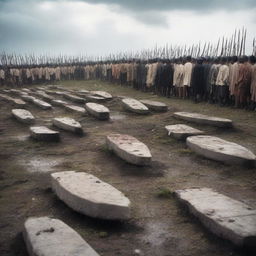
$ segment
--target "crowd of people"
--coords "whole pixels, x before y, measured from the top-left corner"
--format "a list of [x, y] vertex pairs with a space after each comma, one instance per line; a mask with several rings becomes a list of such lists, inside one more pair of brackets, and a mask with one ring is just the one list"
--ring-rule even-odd
[[66, 80], [92, 80], [97, 79], [128, 86], [132, 86], [135, 89], [143, 91], [150, 91], [163, 96], [170, 97], [176, 97], [186, 99], [192, 99], [196, 102], [203, 101], [219, 104], [222, 106], [233, 106], [239, 108], [246, 108], [252, 110], [256, 109], [256, 56], [240, 56], [211, 58], [205, 57], [195, 59], [188, 55], [187, 57], [172, 59], [133, 60], [129, 60], [98, 62], [78, 63], [55, 65], [11, 66], [7, 67], [0, 67], [0, 81], [1, 85], [13, 85], [17, 86], [44, 83], [51, 83], [55, 81]]

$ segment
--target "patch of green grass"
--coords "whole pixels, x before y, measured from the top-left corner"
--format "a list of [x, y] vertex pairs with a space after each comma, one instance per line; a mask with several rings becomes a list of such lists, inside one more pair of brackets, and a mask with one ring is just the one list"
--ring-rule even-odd
[[101, 238], [105, 238], [109, 236], [110, 235], [106, 232], [104, 231], [100, 231], [102, 232], [99, 232], [99, 237]]
[[193, 151], [191, 149], [187, 148], [179, 148], [181, 149], [177, 149], [172, 152], [176, 152], [182, 154], [193, 154]]
[[160, 187], [156, 193], [156, 196], [159, 198], [170, 198], [172, 194], [172, 191], [171, 193], [170, 189], [163, 187], [161, 189]]

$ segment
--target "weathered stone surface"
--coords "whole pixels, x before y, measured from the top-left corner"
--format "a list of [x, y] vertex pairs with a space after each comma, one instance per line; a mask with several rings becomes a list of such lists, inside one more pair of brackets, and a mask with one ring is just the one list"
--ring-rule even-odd
[[53, 105], [59, 106], [63, 106], [68, 104], [68, 102], [61, 100], [60, 100], [54, 99], [56, 100], [52, 100], [51, 103]]
[[23, 100], [15, 98], [13, 98], [9, 96], [4, 94], [0, 94], [0, 99], [4, 100], [14, 105], [15, 106], [22, 108], [26, 106], [26, 104]]
[[86, 112], [85, 108], [73, 105], [67, 104], [66, 105], [62, 105], [68, 110], [73, 111], [77, 113], [84, 114], [82, 115], [86, 114]]
[[97, 218], [113, 220], [117, 220], [128, 219], [130, 216], [130, 202], [128, 198], [124, 196], [125, 195], [109, 184], [102, 181], [93, 175], [82, 172], [67, 171], [65, 172], [60, 172], [51, 174], [52, 188], [60, 199], [66, 203], [70, 207], [76, 211], [89, 216]]
[[224, 140], [217, 137], [211, 136], [193, 136], [187, 138], [186, 142], [189, 148], [201, 155], [207, 158], [223, 162], [229, 164], [240, 164], [253, 165], [256, 160], [256, 156], [250, 151], [244, 147], [235, 143]]
[[174, 115], [174, 117], [184, 120], [185, 120], [201, 124], [214, 125], [212, 126], [223, 127], [231, 127], [232, 125], [232, 120], [223, 118], [209, 116], [197, 113], [179, 112], [175, 112]]
[[88, 112], [89, 113], [95, 117], [101, 120], [108, 120], [109, 118], [109, 114], [110, 112], [108, 108], [102, 105], [95, 103], [87, 103], [86, 102], [85, 107]]
[[194, 128], [183, 124], [178, 124], [174, 125], [170, 125], [166, 126], [165, 127], [168, 132], [168, 135], [173, 137], [177, 139], [184, 140], [188, 137], [191, 136], [195, 135], [199, 135], [204, 134], [204, 132], [200, 130]]
[[193, 189], [179, 190], [175, 192], [176, 195], [181, 202], [187, 205], [191, 213], [195, 215], [210, 231], [221, 237], [230, 241], [239, 246], [247, 246], [256, 248], [256, 210], [243, 203], [226, 196], [218, 193], [208, 188], [195, 188]]
[[122, 134], [112, 134], [107, 136], [106, 141], [107, 147], [111, 150], [117, 155], [124, 160], [132, 164], [139, 165], [148, 165], [151, 163], [151, 159], [152, 157], [150, 151], [146, 145], [135, 138], [131, 136]]
[[55, 118], [53, 119], [53, 123], [55, 126], [67, 131], [73, 132], [79, 134], [83, 134], [83, 130], [81, 124], [73, 119], [68, 117], [63, 117], [61, 118]]
[[44, 141], [58, 141], [60, 140], [60, 136], [58, 131], [55, 131], [48, 128], [44, 126], [37, 126], [33, 127], [30, 127], [31, 137], [37, 140]]
[[140, 114], [147, 114], [149, 113], [149, 109], [143, 104], [139, 101], [131, 98], [124, 98], [126, 99], [122, 99], [122, 103], [124, 108], [129, 111]]
[[29, 102], [33, 102], [35, 98], [35, 97], [28, 95], [22, 95], [21, 98], [26, 101]]
[[67, 93], [63, 95], [65, 96], [64, 97], [69, 100], [76, 103], [85, 103], [86, 101], [84, 98], [74, 95]]
[[111, 100], [113, 98], [111, 94], [107, 92], [103, 91], [91, 91], [90, 93], [93, 95], [105, 98], [107, 100]]
[[52, 105], [44, 101], [34, 98], [33, 101], [34, 104], [39, 107], [45, 110], [53, 108], [52, 107]]
[[54, 100], [55, 98], [42, 91], [40, 91], [36, 93], [37, 96], [45, 100], [50, 101]]
[[30, 93], [31, 91], [27, 88], [22, 88], [21, 90], [25, 92]]
[[28, 111], [24, 109], [12, 109], [12, 115], [18, 120], [24, 123], [30, 124], [34, 122], [35, 120], [34, 116]]
[[164, 103], [156, 101], [148, 100], [141, 100], [139, 101], [151, 110], [159, 112], [164, 112], [168, 111], [168, 106]]
[[89, 102], [103, 102], [107, 100], [103, 97], [93, 95], [89, 94], [87, 95], [85, 95], [86, 100]]
[[93, 250], [87, 242], [74, 230], [66, 224], [60, 220], [47, 217], [37, 217], [32, 218], [28, 218], [24, 225], [23, 235], [29, 255], [32, 256], [99, 256], [99, 254]]

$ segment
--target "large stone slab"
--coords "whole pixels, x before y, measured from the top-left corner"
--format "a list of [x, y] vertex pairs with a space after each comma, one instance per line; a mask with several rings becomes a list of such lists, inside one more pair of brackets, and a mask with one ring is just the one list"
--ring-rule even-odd
[[217, 137], [211, 136], [205, 136], [196, 136], [188, 137], [186, 141], [188, 147], [197, 153], [207, 158], [223, 162], [229, 164], [237, 164], [254, 165], [256, 160], [256, 156], [249, 150], [242, 146], [235, 143], [224, 140]]
[[61, 100], [55, 99], [51, 101], [52, 106], [53, 105], [60, 106], [68, 105], [68, 102]]
[[178, 124], [174, 125], [170, 125], [166, 126], [165, 127], [168, 132], [168, 135], [180, 140], [185, 140], [187, 137], [196, 135], [200, 135], [204, 134], [204, 132], [200, 130], [194, 128], [183, 124]]
[[107, 92], [103, 91], [91, 91], [90, 93], [93, 95], [105, 98], [107, 100], [111, 100], [113, 98], [111, 94]]
[[197, 113], [181, 112], [175, 112], [174, 115], [174, 117], [184, 120], [194, 122], [196, 123], [210, 125], [220, 127], [232, 127], [232, 120], [223, 118], [209, 116]]
[[150, 110], [160, 112], [164, 112], [168, 111], [168, 106], [164, 103], [156, 101], [148, 100], [140, 100], [140, 102], [150, 109]]
[[95, 103], [99, 102], [100, 103], [101, 102], [105, 102], [106, 100], [106, 98], [94, 95], [88, 94], [86, 95], [85, 96], [86, 100], [89, 102], [97, 102]]
[[108, 148], [121, 158], [129, 163], [137, 165], [149, 165], [151, 162], [152, 155], [151, 155], [150, 151], [146, 145], [135, 138], [129, 135], [119, 134], [112, 134], [107, 136], [106, 141]]
[[53, 125], [64, 130], [72, 132], [79, 134], [83, 134], [83, 130], [81, 124], [73, 119], [68, 117], [63, 117], [59, 118], [54, 118], [53, 121]]
[[23, 108], [24, 107], [27, 105], [26, 102], [23, 101], [23, 100], [16, 98], [14, 98], [4, 94], [0, 94], [0, 99], [4, 100], [8, 102], [17, 107]]
[[99, 256], [99, 254], [93, 249], [90, 246], [78, 233], [66, 224], [60, 220], [47, 217], [34, 217], [32, 218], [28, 218], [24, 224], [23, 235], [26, 244], [27, 250], [30, 256]]
[[18, 120], [24, 123], [29, 124], [34, 123], [35, 119], [33, 115], [28, 111], [24, 109], [12, 109], [12, 115]]
[[112, 220], [122, 220], [130, 218], [130, 202], [128, 198], [124, 196], [124, 194], [109, 184], [102, 181], [93, 175], [82, 172], [67, 171], [65, 172], [60, 172], [51, 174], [52, 188], [60, 199], [66, 203], [70, 207], [76, 211], [91, 217]]
[[31, 137], [37, 140], [42, 141], [55, 141], [55, 142], [60, 140], [60, 135], [58, 131], [55, 131], [48, 128], [44, 126], [36, 126], [34, 127], [30, 127]]
[[124, 98], [126, 99], [122, 99], [122, 103], [124, 108], [129, 111], [139, 114], [148, 114], [149, 112], [149, 111], [148, 107], [147, 107], [139, 101], [131, 98]]
[[223, 238], [229, 240], [238, 246], [247, 246], [256, 248], [256, 210], [241, 202], [216, 192], [208, 188], [196, 188], [192, 189], [179, 190], [175, 192], [176, 195], [181, 202], [187, 205], [191, 213], [195, 215], [210, 231]]
[[50, 102], [55, 99], [55, 98], [49, 95], [43, 91], [38, 91], [40, 92], [36, 92], [36, 95], [41, 98], [47, 101], [51, 101]]
[[73, 102], [78, 103], [82, 103], [82, 104], [86, 102], [85, 98], [84, 98], [74, 95], [67, 93], [66, 92], [63, 96], [67, 99]]
[[33, 102], [35, 98], [35, 97], [28, 95], [22, 95], [21, 98], [27, 102]]
[[36, 98], [34, 98], [33, 101], [34, 104], [39, 107], [45, 110], [50, 109], [52, 109], [52, 105], [44, 101], [40, 100]]
[[66, 105], [62, 105], [68, 110], [73, 111], [80, 114], [84, 114], [82, 115], [86, 114], [86, 112], [85, 108], [69, 104], [64, 104]]
[[94, 103], [87, 103], [86, 102], [85, 107], [88, 112], [89, 113], [95, 117], [101, 120], [108, 120], [109, 118], [109, 114], [110, 112], [108, 108], [100, 104]]

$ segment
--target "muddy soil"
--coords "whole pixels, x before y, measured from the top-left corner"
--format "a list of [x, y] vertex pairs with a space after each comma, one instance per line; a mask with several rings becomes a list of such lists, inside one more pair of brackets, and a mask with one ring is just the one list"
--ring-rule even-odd
[[[200, 157], [189, 150], [184, 143], [168, 137], [164, 127], [169, 124], [186, 123], [171, 116], [174, 111], [192, 111], [229, 118], [234, 121], [234, 128], [225, 130], [207, 126], [191, 125], [210, 134], [241, 144], [256, 153], [256, 113], [221, 107], [204, 103], [195, 104], [188, 100], [170, 99], [136, 91], [131, 88], [95, 81], [70, 81], [62, 83], [64, 87], [73, 89], [106, 90], [115, 96], [125, 96], [163, 101], [169, 105], [169, 111], [165, 113], [152, 113], [146, 117], [126, 112], [122, 108], [118, 97], [105, 104], [111, 111], [111, 119], [107, 121], [99, 121], [90, 116], [82, 116], [56, 106], [53, 110], [42, 110], [31, 104], [27, 107], [36, 118], [36, 125], [46, 125], [50, 127], [52, 117], [69, 116], [81, 122], [86, 134], [82, 137], [61, 130], [61, 142], [57, 143], [36, 142], [29, 138], [29, 126], [17, 122], [10, 114], [12, 106], [0, 100], [0, 256], [28, 256], [21, 234], [24, 221], [31, 216], [50, 216], [61, 219], [77, 231], [100, 255], [109, 256], [119, 255], [124, 256], [135, 255], [134, 250], [139, 249], [142, 255], [153, 256], [225, 256], [229, 255], [240, 256], [249, 255], [246, 251], [234, 247], [230, 242], [220, 239], [210, 233], [180, 205], [171, 193], [177, 189], [196, 187], [209, 187], [233, 198], [245, 202], [256, 209], [256, 169], [237, 166], [229, 166]], [[88, 172], [111, 184], [128, 196], [132, 204], [132, 219], [126, 222], [112, 222], [93, 219], [74, 212], [55, 196], [51, 189], [49, 174], [53, 172], [71, 170]], [[130, 134], [148, 145], [153, 155], [152, 165], [148, 167], [137, 167], [126, 163], [107, 150], [105, 144], [105, 136], [113, 132]]]

